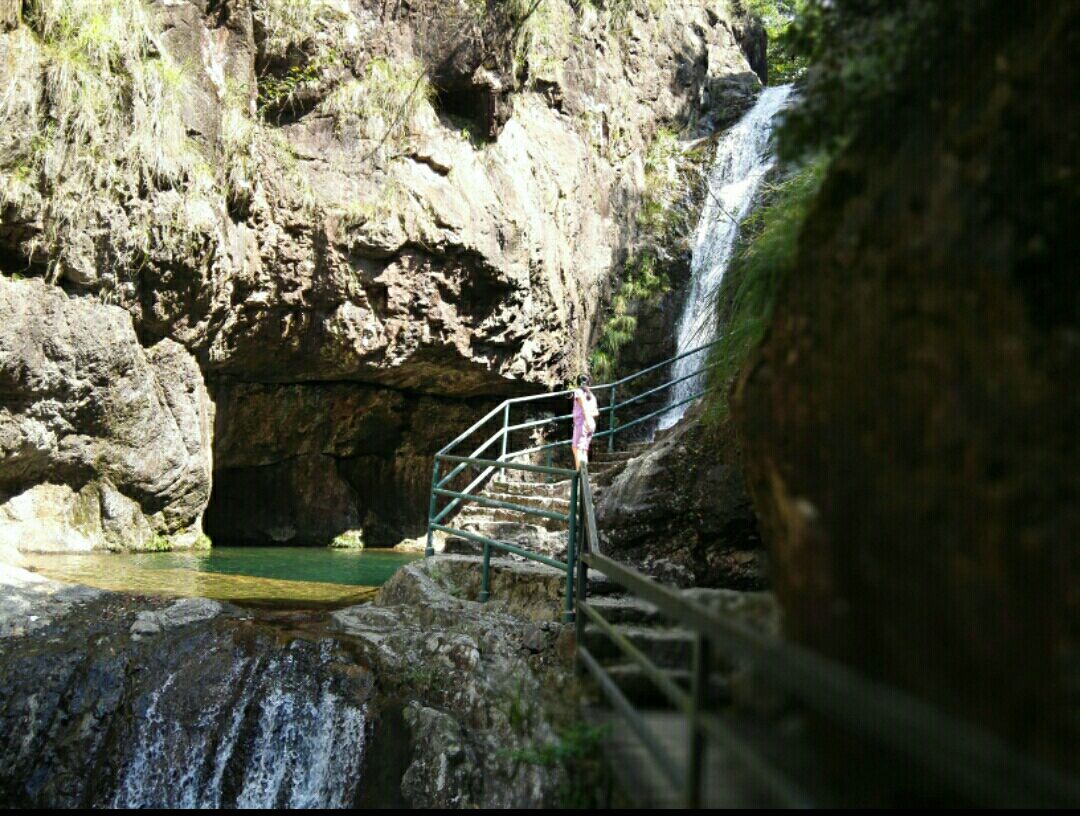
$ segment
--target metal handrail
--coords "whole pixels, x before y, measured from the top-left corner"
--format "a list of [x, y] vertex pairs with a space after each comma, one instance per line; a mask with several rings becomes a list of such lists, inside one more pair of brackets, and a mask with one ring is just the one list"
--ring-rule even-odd
[[[585, 646], [584, 627], [587, 618], [611, 636], [613, 628], [588, 601], [588, 569], [595, 569], [623, 588], [654, 605], [659, 611], [694, 634], [696, 665], [690, 694], [661, 678], [664, 672], [639, 651], [613, 638], [623, 653], [640, 666], [675, 707], [687, 717], [692, 747], [686, 772], [667, 776], [682, 788], [686, 805], [700, 806], [700, 753], [695, 753], [701, 732], [722, 740], [780, 800], [791, 806], [804, 807], [812, 803], [800, 786], [777, 769], [719, 719], [707, 714], [707, 682], [701, 662], [706, 661], [712, 648], [732, 658], [751, 662], [770, 686], [792, 695], [817, 713], [925, 768], [946, 787], [971, 801], [1000, 807], [1080, 805], [1080, 783], [1017, 753], [996, 736], [954, 718], [907, 693], [868, 680], [846, 666], [797, 645], [769, 637], [722, 616], [632, 568], [601, 554], [586, 463], [581, 469], [580, 512], [583, 519], [576, 587], [576, 636], [578, 656], [618, 710], [627, 715], [625, 699], [612, 698], [613, 682]], [[663, 769], [671, 769], [670, 759], [656, 756], [663, 746], [643, 729], [647, 727], [635, 711], [628, 722]]]
[[[482, 503], [475, 492], [497, 471], [514, 468], [513, 460], [536, 453], [548, 452], [548, 469], [541, 471], [548, 477], [566, 478], [571, 471], [550, 467], [551, 454], [555, 449], [572, 444], [569, 437], [516, 450], [509, 449], [509, 439], [512, 432], [555, 425], [572, 419], [572, 413], [510, 423], [511, 407], [529, 402], [539, 402], [568, 397], [574, 393], [571, 389], [543, 394], [508, 398], [492, 409], [439, 451], [434, 458], [429, 508], [426, 556], [434, 553], [433, 534], [450, 515], [468, 502]], [[610, 404], [602, 409], [609, 417], [609, 428], [594, 433], [594, 438], [607, 438], [609, 450], [613, 449], [615, 435], [645, 422], [702, 396], [704, 391], [620, 425], [616, 425], [616, 411], [703, 373], [713, 365], [704, 365], [693, 372], [668, 381], [618, 403], [615, 399], [617, 387], [686, 357], [706, 350], [719, 341], [713, 341], [672, 357], [613, 382], [594, 386], [593, 391], [610, 390]], [[455, 456], [450, 451], [502, 414], [501, 426], [467, 456]], [[451, 490], [452, 481], [471, 468], [482, 468], [464, 488]], [[497, 458], [483, 457], [484, 452], [501, 441], [501, 449]], [[441, 474], [441, 463], [453, 464], [448, 473]], [[438, 510], [439, 498], [451, 499], [445, 506]], [[523, 512], [514, 507], [503, 507], [509, 511]], [[572, 527], [572, 514], [566, 521]]]
[[[472, 434], [509, 405], [572, 396], [573, 389], [509, 398], [503, 401], [437, 452], [446, 453]], [[684, 358], [701, 352], [715, 345], [720, 340], [714, 340], [687, 351], [678, 354], [612, 382], [592, 386], [593, 391], [606, 391], [632, 381]], [[702, 372], [703, 368], [687, 376], [694, 376]], [[664, 384], [658, 388], [668, 387], [675, 381]]]

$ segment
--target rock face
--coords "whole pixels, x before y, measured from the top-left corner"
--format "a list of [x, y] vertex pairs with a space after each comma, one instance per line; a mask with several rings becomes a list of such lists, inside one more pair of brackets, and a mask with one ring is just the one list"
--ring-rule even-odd
[[499, 587], [504, 604], [481, 604], [464, 598], [459, 581], [467, 575], [479, 576], [479, 560], [474, 558], [443, 556], [416, 562], [400, 570], [382, 589], [374, 605], [351, 607], [332, 614], [339, 632], [355, 640], [378, 679], [381, 694], [406, 701], [403, 718], [409, 734], [409, 759], [401, 779], [401, 792], [411, 807], [539, 807], [559, 805], [559, 789], [567, 783], [564, 768], [532, 758], [561, 744], [556, 729], [573, 709], [570, 629], [549, 620], [532, 623], [504, 611], [545, 608], [557, 614], [557, 603], [538, 601], [548, 582], [541, 580], [538, 591], [527, 577], [504, 575]]
[[641, 455], [632, 459], [609, 487], [604, 488], [595, 511], [606, 553], [628, 562], [664, 581], [679, 585], [755, 589], [764, 588], [766, 580], [764, 556], [757, 530], [757, 522], [740, 465], [740, 454], [730, 421], [713, 428], [700, 423], [701, 406], [695, 406], [682, 420]]
[[210, 448], [213, 411], [195, 359], [173, 340], [163, 340], [146, 350], [139, 345], [129, 313], [85, 298], [73, 298], [41, 281], [14, 282], [0, 277], [0, 487], [0, 549], [9, 555], [16, 550], [30, 551], [155, 548], [167, 537], [172, 546], [194, 546], [200, 539], [202, 513], [210, 494], [211, 474]]
[[234, 609], [212, 621], [189, 600], [186, 609], [141, 610], [135, 627], [151, 617], [163, 624], [158, 631], [129, 635], [134, 609], [148, 602], [107, 595], [87, 603], [83, 613], [52, 621], [39, 637], [0, 639], [0, 701], [0, 795], [9, 805], [27, 807], [202, 807], [348, 807], [357, 801], [365, 752], [372, 677], [330, 638], [303, 638], [257, 624]]
[[350, 530], [360, 531], [365, 545], [385, 546], [424, 532], [433, 454], [490, 407], [491, 402], [412, 397], [398, 391], [356, 384], [298, 385], [283, 386], [234, 383], [216, 386], [215, 499], [206, 518], [207, 533], [218, 542], [324, 544]]
[[1003, 733], [1037, 753], [1077, 767], [1076, 671], [1080, 642], [1078, 596], [1080, 517], [1080, 388], [1080, 292], [1075, 275], [1077, 186], [1080, 122], [1076, 106], [1059, 106], [1080, 90], [1068, 61], [1080, 23], [1076, 6], [1048, 4], [1019, 8], [998, 3], [978, 15], [978, 26], [932, 70], [946, 81], [917, 104], [884, 115], [837, 159], [800, 238], [797, 272], [783, 285], [770, 331], [734, 399], [756, 506], [775, 559], [777, 587], [791, 634]]
[[[266, 491], [279, 504], [277, 517], [244, 512], [261, 536], [306, 525], [302, 512], [325, 478], [331, 488], [315, 504], [332, 510], [333, 528], [358, 523], [376, 540], [409, 526], [377, 501], [395, 501], [412, 520], [423, 516], [410, 491], [429, 451], [409, 446], [420, 394], [462, 400], [499, 397], [560, 384], [582, 364], [609, 274], [629, 243], [642, 184], [644, 147], [659, 125], [677, 126], [754, 91], [760, 85], [742, 50], [754, 38], [744, 19], [719, 13], [711, 2], [629, 3], [610, 8], [546, 0], [524, 19], [513, 4], [425, 0], [392, 6], [373, 0], [309, 3], [292, 18], [282, 2], [157, 3], [121, 22], [131, 36], [105, 54], [64, 33], [80, 26], [50, 25], [53, 3], [42, 0], [43, 14], [0, 26], [0, 78], [5, 87], [0, 158], [0, 271], [46, 275], [70, 290], [95, 295], [128, 309], [144, 344], [171, 338], [194, 354], [216, 398], [221, 389], [221, 432], [239, 434], [247, 420], [230, 417], [235, 390], [250, 387], [287, 412], [298, 389], [337, 401], [343, 385], [385, 388], [381, 397], [357, 387], [356, 394], [390, 405], [404, 396], [401, 449], [366, 448], [370, 427], [357, 423], [345, 463], [306, 458], [331, 455], [275, 422], [287, 444], [255, 465], [223, 455], [221, 517]], [[82, 57], [75, 89], [44, 84], [53, 55], [69, 48]], [[76, 102], [85, 88], [105, 89], [102, 104], [90, 120], [78, 118]], [[436, 412], [444, 432], [458, 412]], [[258, 448], [264, 440], [232, 438], [242, 447]]]
[[576, 712], [570, 629], [548, 620], [532, 622], [507, 613], [508, 608], [532, 609], [547, 590], [531, 588], [527, 573], [507, 581], [518, 565], [499, 564], [497, 589], [504, 603], [479, 604], [454, 594], [464, 574], [479, 575], [478, 559], [428, 558], [398, 571], [374, 603], [327, 613], [256, 613], [202, 599], [152, 600], [59, 585], [0, 564], [0, 796], [8, 805], [30, 807], [450, 807], [556, 805], [568, 780], [561, 734]]

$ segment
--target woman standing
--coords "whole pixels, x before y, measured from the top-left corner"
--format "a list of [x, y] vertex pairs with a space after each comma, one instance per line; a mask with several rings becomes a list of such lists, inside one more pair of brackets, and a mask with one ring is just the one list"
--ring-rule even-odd
[[590, 388], [590, 378], [584, 374], [578, 378], [578, 388], [573, 391], [573, 429], [572, 448], [575, 469], [580, 469], [581, 462], [588, 462], [588, 452], [591, 440], [596, 429], [596, 422], [599, 412], [597, 400]]

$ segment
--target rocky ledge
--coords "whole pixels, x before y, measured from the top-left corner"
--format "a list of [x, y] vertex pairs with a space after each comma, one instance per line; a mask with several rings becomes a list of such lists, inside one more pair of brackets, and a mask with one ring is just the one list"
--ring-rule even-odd
[[[202, 599], [168, 600], [115, 594], [62, 585], [13, 567], [0, 574], [0, 800], [16, 806], [496, 806], [535, 807], [559, 804], [569, 779], [556, 758], [576, 699], [568, 629], [550, 619], [558, 614], [550, 580], [511, 564], [497, 564], [495, 588], [503, 602], [483, 605], [468, 599], [470, 575], [480, 575], [476, 559], [445, 556], [405, 566], [382, 590], [375, 603], [332, 612], [258, 612]], [[530, 609], [535, 621], [509, 613]]]

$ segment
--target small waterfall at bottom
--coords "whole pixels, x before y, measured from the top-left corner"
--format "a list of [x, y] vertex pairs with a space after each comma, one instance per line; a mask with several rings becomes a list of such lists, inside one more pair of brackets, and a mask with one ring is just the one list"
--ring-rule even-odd
[[[713, 297], [731, 260], [741, 221], [749, 211], [762, 180], [773, 163], [769, 146], [776, 116], [788, 102], [793, 87], [784, 85], [764, 89], [751, 110], [720, 138], [707, 181], [707, 195], [696, 231], [691, 266], [690, 288], [677, 328], [677, 355], [713, 340], [717, 329]], [[702, 376], [689, 377], [706, 363], [705, 351], [675, 361], [671, 378], [690, 377], [672, 387], [668, 404], [673, 407], [660, 417], [659, 429], [671, 428], [685, 414], [688, 404], [678, 405], [702, 390]]]
[[157, 684], [134, 697], [127, 733], [115, 742], [123, 749], [113, 760], [116, 780], [108, 806], [115, 807], [215, 808], [220, 807], [269, 808], [338, 808], [351, 806], [356, 798], [365, 743], [365, 694], [353, 688], [356, 678], [343, 666], [334, 666], [333, 643], [296, 640], [283, 649], [246, 656], [235, 642], [210, 644], [208, 650], [190, 649]]

